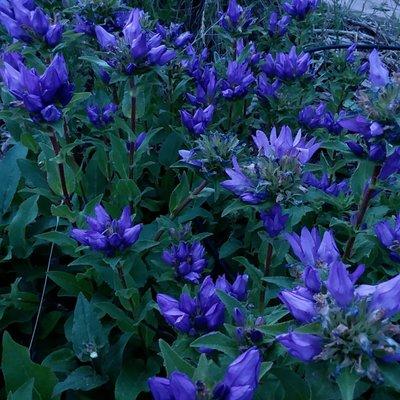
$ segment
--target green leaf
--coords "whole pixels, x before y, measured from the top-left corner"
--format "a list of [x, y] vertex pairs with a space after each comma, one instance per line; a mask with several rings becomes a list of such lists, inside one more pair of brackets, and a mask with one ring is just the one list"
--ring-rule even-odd
[[128, 179], [128, 172], [129, 166], [128, 153], [124, 141], [118, 137], [114, 135], [110, 135], [111, 145], [110, 159], [113, 165], [115, 170], [118, 174], [120, 178], [124, 179]]
[[19, 168], [17, 163], [19, 159], [24, 159], [27, 153], [27, 149], [23, 146], [19, 144], [15, 144], [11, 149], [6, 152], [4, 158], [0, 159], [0, 174], [1, 178], [0, 193], [0, 216], [4, 215], [4, 214], [8, 209], [11, 203], [17, 189], [21, 175], [21, 172]]
[[83, 366], [78, 368], [71, 373], [67, 377], [64, 381], [57, 384], [54, 389], [54, 395], [56, 396], [67, 390], [77, 390], [88, 391], [95, 388], [100, 386], [107, 382], [107, 378], [97, 374], [91, 367], [87, 366]]
[[38, 400], [46, 400], [51, 398], [54, 387], [58, 380], [51, 369], [32, 362], [29, 355], [28, 349], [13, 341], [8, 332], [4, 332], [3, 339], [2, 370], [5, 382], [6, 392], [15, 392], [24, 384], [34, 378], [33, 399]]
[[400, 373], [400, 364], [398, 363], [381, 363], [379, 366], [380, 370], [382, 373], [384, 377], [384, 381], [386, 386], [388, 386], [392, 388], [398, 392], [400, 392], [400, 379], [399, 381]]
[[32, 250], [27, 250], [27, 245], [25, 235], [26, 228], [29, 224], [35, 220], [37, 215], [38, 211], [37, 201], [39, 196], [31, 196], [21, 204], [16, 214], [9, 225], [8, 229], [10, 244], [13, 248], [15, 254], [17, 254], [19, 258], [22, 258], [29, 254]]
[[97, 358], [103, 352], [105, 353], [108, 349], [108, 339], [96, 313], [93, 306], [88, 302], [84, 296], [80, 292], [74, 311], [71, 340], [73, 344], [73, 348], [76, 355], [81, 361], [90, 361]]
[[159, 342], [159, 346], [164, 360], [164, 364], [167, 371], [168, 375], [177, 370], [178, 371], [185, 373], [190, 377], [194, 375], [195, 368], [186, 361], [179, 356], [164, 340], [160, 339]]
[[9, 393], [8, 397], [7, 395], [7, 400], [31, 400], [33, 399], [34, 379], [33, 377], [32, 379], [31, 379], [25, 383], [13, 393]]
[[271, 373], [277, 377], [281, 383], [285, 391], [285, 400], [310, 400], [311, 396], [310, 389], [308, 385], [299, 375], [287, 368], [277, 368], [272, 370], [271, 369]]
[[237, 353], [237, 344], [234, 340], [220, 332], [213, 332], [208, 334], [204, 335], [197, 339], [192, 342], [190, 346], [198, 348], [200, 347], [204, 347], [220, 351], [230, 356], [234, 357]]
[[172, 213], [183, 200], [189, 196], [190, 192], [190, 187], [186, 173], [183, 173], [181, 177], [180, 178], [180, 182], [176, 188], [175, 188], [171, 194], [169, 202], [169, 209], [171, 213]]
[[356, 384], [360, 378], [356, 373], [348, 368], [342, 370], [341, 374], [335, 379], [337, 383], [341, 392], [342, 400], [353, 400]]
[[76, 274], [71, 274], [66, 272], [60, 271], [51, 271], [48, 273], [48, 277], [59, 286], [63, 289], [63, 293], [60, 295], [74, 296], [78, 296], [80, 292], [88, 295], [91, 293], [91, 289], [90, 285], [83, 280], [78, 280]]
[[356, 198], [359, 198], [362, 194], [364, 190], [365, 184], [371, 177], [373, 171], [374, 165], [372, 162], [363, 160], [359, 162], [359, 164], [355, 172], [351, 176], [350, 180], [350, 184], [352, 191]]

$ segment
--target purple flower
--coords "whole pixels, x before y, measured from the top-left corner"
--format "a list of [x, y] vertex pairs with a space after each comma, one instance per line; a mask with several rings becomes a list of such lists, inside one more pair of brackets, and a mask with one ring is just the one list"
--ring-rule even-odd
[[289, 80], [294, 79], [300, 77], [306, 73], [309, 67], [311, 60], [309, 53], [301, 53], [297, 55], [295, 46], [293, 46], [289, 53], [278, 53], [274, 59], [270, 53], [266, 56], [264, 64], [261, 65], [262, 70], [267, 76], [271, 77], [275, 76], [282, 80]]
[[189, 33], [188, 31], [181, 34], [175, 39], [174, 44], [178, 47], [183, 47], [187, 44], [192, 40], [193, 36], [190, 32]]
[[368, 120], [364, 117], [360, 115], [350, 118], [341, 119], [338, 123], [344, 128], [351, 132], [361, 134], [365, 139], [369, 139], [383, 135], [384, 132], [382, 126], [377, 122], [372, 122]]
[[276, 339], [285, 347], [292, 356], [297, 358], [304, 362], [308, 362], [312, 360], [321, 353], [323, 344], [323, 340], [320, 336], [304, 333], [300, 333], [292, 332], [285, 334], [279, 335]]
[[285, 305], [296, 320], [303, 323], [307, 323], [311, 322], [317, 316], [317, 312], [315, 308], [315, 302], [308, 297], [304, 297], [302, 294], [297, 291], [291, 291], [285, 290], [279, 293], [279, 298]]
[[220, 23], [223, 28], [228, 31], [235, 31], [239, 29], [243, 30], [247, 29], [249, 25], [253, 23], [253, 19], [251, 15], [251, 10], [244, 10], [237, 2], [237, 0], [229, 0], [228, 7], [226, 13], [221, 14]]
[[245, 44], [243, 38], [241, 38], [236, 41], [236, 58], [239, 59], [242, 55], [246, 48], [246, 51], [247, 49], [245, 56], [246, 56], [245, 61], [250, 65], [257, 65], [260, 60], [261, 56], [257, 51], [254, 42], [250, 41], [248, 43], [245, 47]]
[[327, 129], [330, 133], [334, 134], [338, 134], [342, 131], [342, 127], [335, 119], [332, 113], [326, 110], [326, 105], [322, 102], [318, 107], [308, 106], [304, 107], [300, 112], [298, 117], [299, 123], [306, 127], [313, 129], [319, 128], [323, 128]]
[[215, 108], [213, 105], [209, 105], [206, 109], [198, 108], [192, 116], [188, 111], [184, 110], [180, 110], [181, 119], [183, 124], [187, 129], [191, 133], [196, 136], [203, 134], [208, 126], [212, 120]]
[[174, 245], [169, 249], [164, 251], [162, 257], [165, 262], [175, 268], [178, 277], [193, 283], [198, 283], [202, 272], [207, 265], [207, 261], [205, 258], [205, 249], [198, 241], [192, 244], [184, 242], [180, 242], [178, 245]]
[[107, 32], [104, 28], [98, 25], [95, 28], [95, 32], [97, 40], [102, 48], [103, 49], [108, 51], [113, 49], [117, 46], [117, 41], [116, 37], [112, 34]]
[[258, 76], [257, 81], [257, 85], [256, 92], [259, 98], [264, 101], [270, 98], [276, 97], [277, 92], [281, 86], [282, 85], [281, 81], [275, 79], [271, 84], [266, 74], [262, 73]]
[[304, 270], [303, 275], [303, 280], [306, 287], [309, 290], [313, 293], [317, 293], [320, 292], [321, 288], [321, 280], [318, 271], [313, 267], [309, 266]]
[[388, 156], [383, 164], [379, 177], [379, 178], [383, 180], [386, 179], [393, 174], [397, 174], [400, 170], [400, 147], [399, 147], [394, 150], [394, 152], [389, 156]]
[[391, 259], [397, 262], [400, 262], [400, 214], [397, 215], [394, 224], [387, 220], [379, 222], [375, 227], [375, 232], [378, 238], [381, 243], [389, 252]]
[[226, 79], [221, 82], [222, 96], [229, 100], [234, 100], [245, 97], [247, 95], [249, 87], [255, 80], [247, 62], [230, 61], [228, 64], [227, 73]]
[[222, 381], [215, 386], [213, 392], [213, 398], [220, 400], [252, 400], [254, 392], [257, 387], [261, 364], [261, 356], [259, 351], [256, 347], [252, 347], [237, 358], [229, 365], [224, 377]]
[[80, 243], [84, 245], [89, 246], [92, 250], [104, 252], [108, 256], [113, 256], [118, 251], [122, 251], [134, 244], [138, 239], [142, 228], [142, 224], [132, 225], [130, 209], [129, 206], [125, 207], [119, 220], [113, 220], [103, 207], [100, 204], [95, 207], [95, 217], [87, 217], [86, 220], [90, 228], [86, 230], [80, 229], [72, 229], [71, 236]]
[[214, 101], [215, 96], [218, 88], [219, 83], [217, 79], [216, 71], [214, 67], [205, 66], [200, 72], [200, 69], [196, 75], [196, 94], [194, 95], [187, 93], [186, 95], [190, 103], [195, 106], [206, 106]]
[[267, 158], [277, 159], [281, 159], [285, 157], [290, 157], [295, 158], [302, 164], [307, 163], [318, 149], [321, 146], [317, 143], [315, 138], [313, 138], [308, 141], [301, 135], [301, 130], [299, 130], [293, 140], [292, 130], [287, 126], [283, 126], [278, 137], [275, 126], [271, 131], [269, 139], [267, 137], [265, 133], [260, 130], [257, 131], [253, 139], [260, 153]]
[[200, 80], [204, 70], [204, 64], [208, 56], [208, 49], [206, 48], [203, 49], [200, 54], [197, 54], [195, 50], [192, 45], [188, 45], [185, 50], [188, 57], [181, 62], [182, 67], [186, 72], [190, 76], [194, 78], [198, 81]]
[[271, 37], [276, 36], [282, 36], [287, 32], [288, 26], [291, 20], [292, 19], [288, 16], [284, 16], [279, 19], [278, 13], [276, 12], [272, 12], [269, 19], [268, 32]]
[[354, 43], [348, 47], [346, 51], [346, 61], [347, 63], [351, 64], [355, 62], [355, 52], [357, 47], [356, 43]]
[[96, 105], [92, 105], [87, 107], [87, 115], [90, 121], [94, 126], [98, 128], [106, 126], [114, 121], [114, 115], [118, 109], [117, 105], [113, 103], [109, 103], [104, 107], [100, 107]]
[[268, 212], [261, 212], [260, 214], [261, 220], [262, 218], [264, 228], [270, 237], [273, 238], [279, 235], [283, 231], [288, 220], [289, 216], [288, 214], [283, 214], [281, 206], [279, 204], [275, 204]]
[[331, 231], [326, 231], [323, 236], [322, 240], [316, 228], [314, 228], [310, 231], [305, 227], [303, 227], [300, 236], [294, 233], [284, 235], [289, 242], [293, 251], [297, 257], [305, 267], [310, 266], [316, 268], [320, 267], [322, 265], [329, 265], [339, 259], [340, 255]]
[[385, 66], [380, 59], [378, 51], [375, 49], [369, 54], [369, 79], [372, 84], [378, 87], [382, 87], [389, 83], [390, 79], [389, 78], [389, 71]]
[[344, 180], [339, 183], [331, 182], [327, 174], [323, 173], [320, 180], [315, 175], [310, 172], [305, 174], [304, 173], [303, 182], [306, 184], [321, 190], [328, 194], [328, 195], [336, 197], [340, 195], [341, 193], [345, 194], [349, 192], [350, 188], [347, 180]]
[[63, 27], [59, 24], [51, 25], [48, 17], [40, 7], [37, 7], [29, 1], [22, 1], [4, 0], [0, 6], [0, 22], [4, 27], [9, 35], [14, 38], [28, 43], [32, 42], [34, 36], [38, 36], [45, 40], [48, 45], [52, 47], [56, 46], [61, 40]]
[[287, 2], [283, 5], [284, 10], [291, 16], [299, 20], [304, 20], [307, 15], [310, 12], [315, 10], [318, 4], [318, 0], [292, 0], [291, 4]]
[[352, 303], [354, 296], [354, 286], [346, 267], [340, 260], [336, 260], [338, 261], [333, 262], [330, 267], [328, 279], [326, 283], [329, 292], [335, 300], [338, 305], [343, 308], [347, 307]]
[[221, 290], [235, 298], [240, 301], [246, 300], [248, 291], [247, 284], [249, 279], [248, 275], [244, 274], [245, 275], [238, 275], [233, 283], [231, 284], [226, 280], [225, 275], [218, 277], [215, 284], [215, 288]]
[[229, 168], [225, 170], [225, 171], [230, 178], [231, 179], [221, 182], [221, 186], [235, 194], [236, 196], [240, 197], [243, 202], [250, 204], [258, 204], [264, 201], [267, 197], [267, 192], [265, 191], [257, 192], [257, 183], [252, 181], [251, 179], [244, 174], [237, 161], [236, 157], [232, 158], [233, 168]]
[[179, 301], [165, 294], [157, 294], [157, 302], [161, 313], [169, 324], [179, 331], [191, 335], [195, 335], [199, 333], [208, 333], [216, 330], [224, 323], [225, 308], [216, 293], [216, 286], [208, 275], [204, 280], [196, 297], [192, 298], [186, 293], [181, 294]]
[[4, 66], [0, 72], [6, 86], [13, 95], [22, 102], [24, 106], [31, 114], [35, 121], [55, 122], [61, 118], [61, 112], [56, 106], [57, 102], [64, 106], [66, 106], [72, 98], [74, 87], [68, 80], [68, 72], [63, 56], [57, 54], [49, 66], [40, 77], [35, 69], [29, 69], [24, 65], [22, 61], [18, 61], [14, 56], [11, 60], [14, 66], [10, 65], [5, 61]]
[[177, 371], [173, 371], [169, 379], [165, 378], [155, 377], [149, 378], [148, 383], [151, 392], [154, 400], [196, 400], [196, 386], [190, 379], [187, 375]]
[[390, 317], [400, 312], [400, 275], [398, 275], [393, 278], [389, 280], [379, 284], [375, 286], [371, 299], [369, 310], [371, 311], [380, 310], [384, 310], [385, 314], [385, 317]]

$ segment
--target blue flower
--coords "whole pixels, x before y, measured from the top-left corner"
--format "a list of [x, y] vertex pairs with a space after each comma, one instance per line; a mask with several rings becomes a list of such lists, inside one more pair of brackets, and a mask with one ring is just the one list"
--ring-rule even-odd
[[279, 293], [279, 298], [285, 305], [296, 320], [303, 323], [307, 323], [312, 322], [317, 315], [317, 313], [314, 300], [312, 299], [312, 295], [307, 292], [305, 293], [302, 291], [292, 290], [294, 291], [285, 290]]
[[184, 242], [180, 242], [178, 245], [174, 245], [169, 249], [164, 251], [162, 257], [165, 262], [174, 267], [178, 277], [193, 283], [199, 283], [199, 279], [203, 270], [204, 270], [207, 265], [207, 261], [205, 258], [205, 249], [198, 241], [192, 244]]
[[284, 334], [277, 336], [277, 340], [285, 347], [292, 356], [297, 358], [304, 362], [312, 361], [315, 357], [321, 353], [323, 345], [323, 339], [319, 336], [311, 334], [291, 332], [291, 333]]
[[180, 110], [181, 119], [183, 124], [190, 133], [196, 136], [203, 134], [208, 126], [212, 121], [213, 116], [215, 108], [212, 104], [205, 108], [206, 109], [198, 108], [192, 116], [187, 110]]
[[142, 228], [142, 224], [132, 225], [130, 209], [129, 206], [125, 207], [121, 215], [120, 219], [114, 221], [101, 205], [95, 206], [95, 217], [87, 217], [86, 220], [90, 228], [86, 230], [74, 228], [71, 232], [71, 236], [76, 240], [82, 244], [91, 247], [91, 250], [103, 252], [108, 256], [112, 256], [118, 251], [122, 251], [134, 244], [138, 239]]
[[333, 262], [330, 267], [328, 279], [326, 283], [329, 292], [335, 300], [338, 305], [343, 308], [349, 306], [352, 302], [354, 298], [354, 285], [348, 272], [345, 265], [339, 260]]
[[304, 20], [308, 13], [309, 13], [315, 10], [318, 4], [318, 0], [292, 0], [291, 4], [287, 2], [283, 5], [284, 10], [291, 16], [299, 20]]
[[274, 36], [278, 36], [278, 37], [282, 36], [287, 32], [289, 23], [290, 23], [291, 19], [289, 16], [284, 16], [280, 18], [279, 17], [277, 12], [272, 12], [269, 19], [268, 30], [269, 35], [272, 37]]
[[196, 387], [187, 375], [177, 371], [173, 371], [169, 378], [153, 377], [148, 380], [148, 384], [154, 400], [196, 400]]
[[261, 212], [260, 214], [261, 220], [262, 218], [264, 228], [270, 237], [273, 238], [279, 235], [283, 231], [288, 220], [289, 216], [288, 214], [283, 214], [281, 206], [279, 204], [275, 204], [268, 212]]
[[94, 126], [98, 128], [106, 126], [114, 121], [114, 115], [118, 109], [117, 105], [113, 103], [110, 103], [103, 107], [100, 107], [96, 105], [91, 105], [87, 107], [86, 112], [87, 110], [87, 115], [90, 121]]
[[375, 232], [378, 238], [381, 243], [389, 252], [390, 257], [395, 261], [400, 262], [400, 214], [397, 215], [394, 224], [387, 220], [379, 222], [375, 227]]
[[224, 79], [221, 83], [222, 96], [229, 100], [234, 100], [245, 97], [251, 84], [255, 82], [255, 79], [251, 71], [247, 62], [230, 61], [228, 64], [226, 79]]
[[380, 59], [378, 51], [375, 49], [369, 54], [369, 79], [371, 83], [377, 87], [381, 87], [384, 86], [390, 82], [389, 71]]
[[321, 190], [328, 194], [328, 195], [336, 197], [343, 193], [343, 194], [347, 194], [350, 189], [349, 184], [347, 180], [343, 180], [339, 183], [330, 181], [327, 173], [323, 173], [320, 180], [313, 174], [310, 172], [305, 174], [304, 173], [303, 182], [306, 184]]

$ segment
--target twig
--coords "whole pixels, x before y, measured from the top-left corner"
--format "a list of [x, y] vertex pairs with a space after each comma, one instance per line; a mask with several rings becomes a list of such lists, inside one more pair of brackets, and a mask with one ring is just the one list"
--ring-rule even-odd
[[[58, 166], [61, 186], [65, 203], [71, 211], [73, 209], [67, 187], [64, 166], [62, 162], [58, 163], [57, 162]], [[60, 146], [54, 130], [51, 130], [51, 134], [50, 139], [55, 155], [58, 156], [60, 152]]]
[[[387, 50], [400, 51], [400, 46], [385, 45], [377, 44], [357, 44], [357, 49], [360, 50], [368, 50], [372, 49], [383, 50]], [[303, 51], [305, 51], [309, 53], [314, 53], [314, 52], [330, 50], [342, 49], [346, 49], [350, 46], [346, 44], [339, 44], [335, 45], [328, 45], [311, 48], [304, 48]]]
[[[363, 221], [364, 217], [369, 205], [369, 203], [372, 197], [379, 174], [381, 170], [381, 166], [377, 164], [374, 168], [370, 183], [369, 183], [368, 187], [365, 191], [362, 199], [356, 216], [355, 227], [356, 231], [360, 227]], [[346, 244], [344, 255], [344, 259], [348, 259], [350, 257], [351, 253], [355, 240], [356, 236], [352, 235], [348, 240]]]
[[[46, 270], [44, 282], [42, 290], [38, 309], [33, 329], [28, 350], [30, 354], [33, 345], [41, 313], [43, 306], [48, 280], [48, 274], [50, 269], [53, 252], [55, 243], [53, 241], [50, 248], [50, 251]], [[57, 231], [59, 224], [60, 217], [57, 217], [55, 229], [54, 231], [57, 232]]]

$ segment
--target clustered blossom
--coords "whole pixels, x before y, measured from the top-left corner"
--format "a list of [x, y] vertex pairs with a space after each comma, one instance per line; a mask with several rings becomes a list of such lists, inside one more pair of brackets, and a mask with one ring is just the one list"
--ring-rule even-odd
[[261, 356], [259, 350], [254, 347], [249, 349], [238, 357], [228, 366], [223, 379], [210, 390], [203, 382], [197, 381], [195, 384], [186, 374], [176, 371], [171, 374], [169, 378], [152, 377], [147, 381], [154, 400], [189, 400], [204, 399], [227, 400], [252, 399], [254, 392], [258, 385], [258, 381], [261, 365]]
[[205, 66], [203, 69], [199, 70], [196, 76], [196, 91], [194, 95], [190, 93], [186, 94], [188, 100], [192, 105], [197, 106], [206, 106], [212, 104], [216, 96], [219, 83], [216, 72], [215, 67]]
[[74, 89], [74, 85], [69, 82], [67, 66], [62, 55], [57, 54], [51, 63], [41, 76], [35, 69], [28, 69], [23, 62], [23, 58], [17, 53], [9, 53], [3, 56], [4, 61], [4, 65], [0, 72], [2, 78], [5, 85], [15, 98], [20, 101], [35, 121], [40, 122], [44, 121], [51, 123], [58, 121], [63, 116], [59, 106], [66, 106], [70, 101], [72, 97]]
[[280, 19], [277, 12], [272, 12], [269, 19], [268, 32], [271, 37], [278, 36], [282, 36], [287, 32], [289, 24], [291, 20], [292, 19], [288, 16], [282, 16]]
[[181, 119], [183, 124], [190, 133], [196, 136], [198, 136], [204, 133], [209, 125], [212, 121], [213, 116], [215, 108], [213, 105], [210, 105], [204, 109], [200, 108], [196, 109], [196, 110], [192, 116], [187, 110], [180, 110]]
[[175, 51], [168, 49], [163, 42], [163, 38], [161, 34], [148, 31], [142, 28], [141, 22], [144, 17], [144, 12], [139, 9], [133, 9], [130, 14], [122, 31], [124, 37], [121, 40], [98, 24], [95, 28], [96, 36], [101, 48], [112, 55], [108, 62], [112, 68], [122, 67], [123, 72], [129, 75], [146, 72], [152, 66], [157, 65], [161, 66], [170, 62], [175, 56]]
[[314, 137], [307, 141], [302, 135], [300, 129], [294, 138], [289, 127], [283, 126], [278, 136], [275, 128], [273, 128], [269, 138], [259, 129], [253, 137], [253, 139], [258, 151], [258, 155], [255, 161], [242, 167], [234, 156], [232, 160], [233, 167], [225, 170], [230, 179], [222, 182], [221, 186], [233, 193], [246, 203], [253, 204], [259, 204], [266, 200], [269, 196], [276, 195], [283, 192], [285, 194], [294, 188], [301, 175], [301, 167], [311, 159], [315, 152], [319, 149], [319, 145]]
[[250, 85], [256, 81], [247, 62], [231, 61], [228, 64], [226, 79], [222, 80], [221, 84], [222, 96], [229, 100], [234, 100], [242, 98], [246, 96]]
[[279, 90], [282, 85], [282, 83], [280, 80], [276, 79], [272, 81], [268, 78], [266, 74], [262, 73], [260, 73], [257, 78], [257, 84], [256, 93], [257, 95], [261, 100], [265, 101], [271, 98], [275, 98], [277, 95], [278, 90]]
[[284, 10], [291, 16], [299, 20], [303, 20], [309, 13], [315, 10], [318, 4], [318, 0], [292, 0], [291, 4], [287, 2], [283, 5]]
[[378, 238], [381, 243], [389, 252], [390, 257], [396, 262], [400, 262], [400, 214], [396, 216], [395, 221], [388, 220], [380, 221], [375, 227], [375, 232]]
[[105, 106], [101, 107], [97, 105], [91, 105], [87, 107], [87, 115], [90, 121], [94, 126], [98, 128], [103, 127], [113, 122], [114, 122], [114, 116], [118, 109], [117, 105], [113, 103], [110, 103]]
[[342, 130], [342, 125], [336, 120], [334, 116], [331, 112], [327, 111], [326, 106], [323, 102], [319, 106], [315, 107], [311, 106], [307, 106], [303, 108], [300, 112], [298, 117], [299, 123], [308, 128], [314, 129], [319, 128], [323, 128], [327, 129], [330, 133], [335, 134], [339, 134]]
[[224, 276], [219, 277], [214, 284], [210, 276], [207, 276], [202, 283], [196, 297], [192, 298], [188, 293], [182, 293], [178, 301], [167, 294], [157, 294], [157, 302], [161, 313], [169, 324], [179, 331], [191, 335], [195, 335], [199, 333], [206, 333], [214, 331], [221, 327], [224, 322], [225, 314], [225, 309], [224, 305], [219, 298], [216, 292], [217, 289], [225, 292], [241, 301], [245, 299], [247, 295], [247, 289], [248, 275], [238, 275], [234, 283], [230, 284]]
[[238, 4], [237, 0], [229, 0], [228, 8], [226, 12], [221, 14], [219, 19], [220, 24], [225, 30], [234, 32], [239, 30], [244, 31], [255, 21], [253, 17], [250, 9], [243, 9], [243, 7]]
[[274, 58], [269, 52], [261, 65], [262, 71], [269, 77], [276, 77], [282, 80], [291, 80], [303, 76], [308, 70], [311, 63], [311, 58], [309, 53], [301, 53], [297, 55], [295, 46], [293, 46], [289, 53], [278, 53]]
[[233, 318], [236, 325], [236, 338], [241, 346], [245, 346], [248, 344], [252, 345], [259, 344], [263, 339], [264, 335], [259, 329], [259, 327], [265, 324], [265, 317], [259, 317], [255, 318], [251, 315], [245, 315], [243, 311], [236, 307], [233, 311]]
[[299, 287], [292, 291], [283, 291], [280, 295], [281, 299], [297, 321], [301, 323], [315, 322], [320, 324], [320, 331], [318, 335], [293, 332], [277, 336], [277, 340], [288, 349], [289, 353], [305, 362], [312, 361], [326, 360], [336, 364], [336, 372], [351, 365], [357, 373], [374, 381], [382, 381], [377, 361], [393, 362], [400, 360], [400, 327], [391, 321], [392, 317], [400, 312], [400, 275], [377, 285], [364, 285], [356, 286], [354, 276], [347, 271], [346, 267], [339, 259], [330, 264], [328, 276], [320, 286], [318, 292], [313, 292], [305, 287]]
[[161, 35], [164, 40], [168, 40], [178, 47], [183, 47], [188, 44], [192, 40], [193, 36], [189, 31], [182, 32], [183, 24], [171, 23], [169, 27], [167, 27], [158, 22], [156, 25], [156, 32]]
[[309, 172], [305, 174], [304, 173], [303, 182], [308, 185], [314, 187], [323, 191], [327, 194], [331, 196], [337, 197], [341, 194], [347, 194], [350, 189], [349, 184], [347, 179], [338, 182], [330, 180], [330, 179], [327, 173], [323, 173], [319, 180], [314, 174]]
[[265, 230], [271, 238], [278, 236], [285, 228], [285, 226], [289, 218], [289, 214], [283, 214], [281, 206], [279, 204], [275, 204], [268, 212], [261, 212], [260, 215]]
[[123, 209], [121, 216], [118, 220], [114, 220], [99, 203], [95, 208], [95, 217], [87, 217], [86, 221], [90, 229], [80, 229], [74, 228], [71, 232], [71, 236], [80, 243], [91, 248], [93, 251], [103, 252], [106, 256], [111, 257], [118, 251], [122, 251], [133, 245], [138, 239], [142, 229], [142, 224], [132, 225], [130, 207], [128, 206]]
[[4, 27], [9, 35], [14, 38], [28, 43], [32, 42], [34, 37], [38, 37], [45, 41], [49, 46], [54, 47], [61, 41], [63, 32], [63, 26], [59, 23], [51, 24], [49, 18], [41, 8], [36, 6], [34, 0], [22, 0], [18, 1], [12, 0], [5, 0], [0, 3], [0, 22]]
[[207, 266], [207, 261], [205, 257], [205, 248], [198, 242], [191, 243], [181, 242], [177, 245], [173, 245], [170, 249], [164, 250], [162, 257], [164, 261], [175, 269], [177, 276], [187, 281], [194, 283], [198, 283], [202, 272]]

